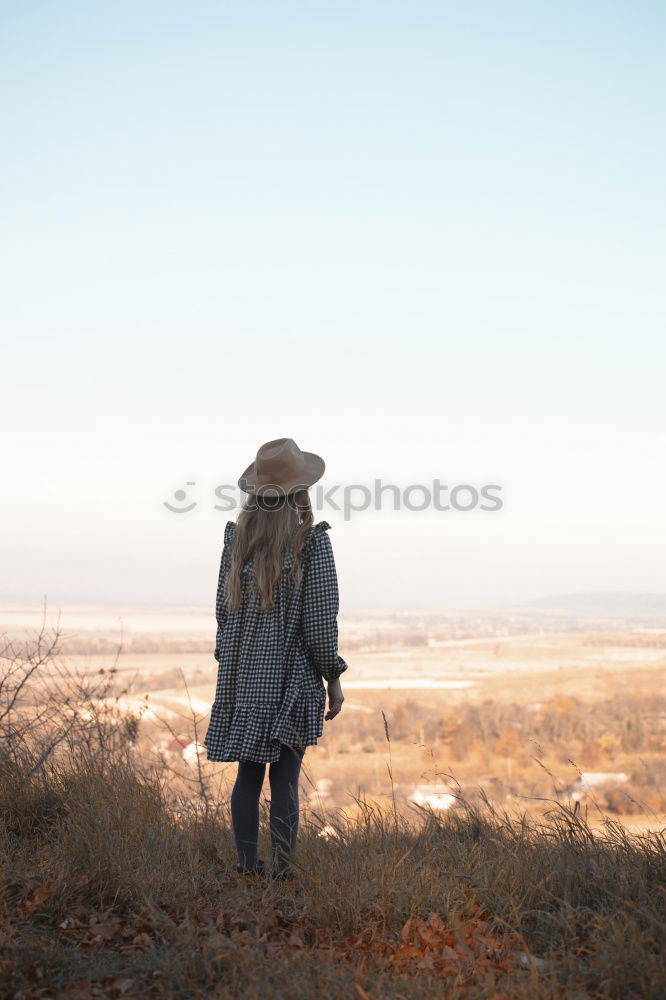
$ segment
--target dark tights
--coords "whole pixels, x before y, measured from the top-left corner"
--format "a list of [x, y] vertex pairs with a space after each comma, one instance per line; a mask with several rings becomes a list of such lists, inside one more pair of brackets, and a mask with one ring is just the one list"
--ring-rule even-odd
[[[270, 810], [270, 830], [273, 859], [278, 870], [284, 869], [295, 846], [299, 819], [299, 807], [298, 782], [304, 750], [297, 747], [282, 745], [279, 759], [269, 764], [269, 777], [271, 793]], [[231, 816], [239, 863], [247, 868], [255, 868], [257, 861], [259, 826], [259, 801], [265, 775], [266, 764], [242, 759], [238, 766], [238, 772], [231, 796]]]

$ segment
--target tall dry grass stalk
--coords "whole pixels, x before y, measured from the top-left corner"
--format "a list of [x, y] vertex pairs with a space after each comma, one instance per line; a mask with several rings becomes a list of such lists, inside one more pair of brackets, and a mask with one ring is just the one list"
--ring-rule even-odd
[[385, 736], [388, 744], [389, 752], [389, 761], [387, 762], [387, 766], [391, 787], [391, 794], [394, 820], [397, 828], [397, 812], [393, 774], [392, 760], [391, 743], [389, 728], [386, 716], [383, 710], [381, 712], [383, 720]]

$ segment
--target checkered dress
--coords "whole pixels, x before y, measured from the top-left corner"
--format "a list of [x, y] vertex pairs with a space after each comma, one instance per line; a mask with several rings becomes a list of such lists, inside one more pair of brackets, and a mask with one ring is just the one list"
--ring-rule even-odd
[[209, 761], [250, 760], [267, 763], [278, 760], [282, 743], [304, 747], [315, 744], [322, 734], [326, 697], [323, 681], [337, 678], [348, 667], [337, 651], [337, 617], [339, 600], [336, 569], [326, 520], [312, 526], [301, 553], [302, 582], [294, 588], [289, 576], [294, 557], [290, 548], [283, 553], [282, 573], [271, 610], [263, 610], [252, 583], [253, 557], [242, 569], [243, 602], [238, 612], [230, 609], [223, 590], [229, 568], [236, 523], [231, 521], [226, 524], [216, 600], [217, 633], [215, 655], [218, 665], [217, 688], [204, 744]]

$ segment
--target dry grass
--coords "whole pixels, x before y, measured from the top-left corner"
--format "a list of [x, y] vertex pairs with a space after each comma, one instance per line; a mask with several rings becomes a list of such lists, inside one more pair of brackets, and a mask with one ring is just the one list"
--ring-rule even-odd
[[[407, 997], [427, 996], [520, 997], [654, 997], [665, 996], [666, 842], [660, 833], [631, 839], [620, 825], [610, 825], [601, 842], [579, 816], [560, 805], [540, 824], [499, 815], [488, 805], [438, 817], [426, 812], [418, 831], [392, 813], [365, 806], [356, 824], [338, 823], [337, 835], [322, 839], [316, 817], [302, 821], [296, 858], [300, 873], [294, 884], [244, 883], [234, 873], [235, 855], [224, 802], [212, 811], [194, 800], [176, 816], [159, 776], [142, 774], [128, 755], [118, 760], [69, 759], [32, 774], [19, 772], [15, 761], [0, 768], [1, 857], [3, 888], [1, 960], [10, 998], [91, 995], [163, 996], [310, 997], [323, 991], [334, 996]], [[447, 941], [419, 941], [423, 951], [398, 967], [394, 959], [407, 921], [433, 913], [462, 950], [466, 924], [485, 914], [484, 946], [439, 968], [426, 958], [439, 954]], [[483, 949], [489, 943], [506, 948], [505, 962], [491, 963]]]
[[[487, 799], [441, 815], [421, 810], [412, 822], [390, 807], [383, 810], [359, 800], [358, 818], [352, 822], [339, 815], [333, 836], [320, 836], [325, 819], [307, 811], [301, 822], [294, 883], [239, 879], [226, 802], [214, 795], [210, 779], [200, 773], [188, 793], [176, 787], [170, 771], [147, 766], [135, 751], [131, 731], [111, 716], [95, 717], [92, 699], [71, 727], [71, 700], [64, 729], [51, 717], [58, 739], [49, 741], [40, 717], [36, 753], [19, 699], [12, 701], [10, 684], [4, 688], [11, 710], [0, 717], [0, 868], [2, 883], [0, 970], [4, 996], [24, 1000], [40, 997], [161, 997], [308, 998], [319, 995], [360, 998], [464, 997], [469, 998], [656, 998], [666, 996], [666, 839], [663, 832], [631, 837], [620, 824], [606, 823], [604, 837], [595, 836], [579, 812], [557, 802], [539, 819], [499, 813]], [[15, 684], [25, 675], [20, 657], [13, 660]], [[267, 817], [263, 811], [261, 837], [268, 844]], [[391, 775], [390, 731], [384, 718]]]

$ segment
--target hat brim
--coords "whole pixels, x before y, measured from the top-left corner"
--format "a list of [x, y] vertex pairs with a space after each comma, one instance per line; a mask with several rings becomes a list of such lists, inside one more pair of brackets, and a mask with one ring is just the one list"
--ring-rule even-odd
[[301, 489], [307, 489], [320, 479], [323, 475], [325, 470], [325, 461], [315, 453], [303, 452], [304, 460], [304, 470], [297, 480], [283, 484], [270, 484], [262, 486], [257, 486], [254, 462], [249, 465], [239, 478], [238, 485], [243, 492], [260, 496], [266, 493], [271, 496], [287, 496]]

